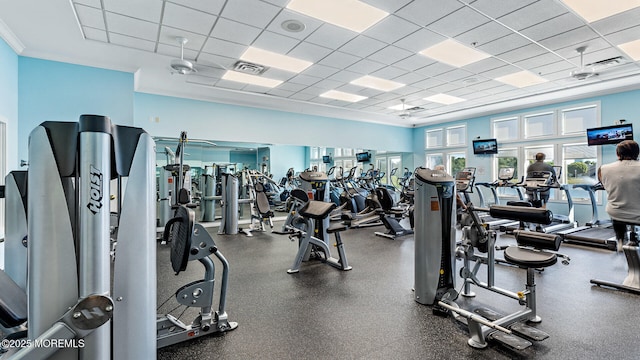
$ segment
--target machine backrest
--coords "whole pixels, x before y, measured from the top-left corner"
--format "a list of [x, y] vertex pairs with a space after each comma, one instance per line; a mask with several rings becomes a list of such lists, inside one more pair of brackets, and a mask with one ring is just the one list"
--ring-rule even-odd
[[172, 267], [176, 274], [186, 269], [189, 257], [189, 253], [191, 246], [191, 242], [195, 220], [195, 214], [193, 210], [181, 205], [176, 209], [175, 216], [166, 223], [163, 235], [163, 240], [171, 242], [171, 249], [170, 258]]
[[269, 213], [270, 209], [269, 199], [268, 198], [264, 190], [264, 185], [258, 182], [254, 185], [254, 186], [256, 193], [256, 205], [259, 212], [262, 215]]
[[390, 192], [386, 189], [381, 187], [377, 187], [375, 190], [375, 194], [377, 195], [377, 199], [382, 209], [386, 211], [390, 210], [393, 206], [393, 200], [389, 193]]

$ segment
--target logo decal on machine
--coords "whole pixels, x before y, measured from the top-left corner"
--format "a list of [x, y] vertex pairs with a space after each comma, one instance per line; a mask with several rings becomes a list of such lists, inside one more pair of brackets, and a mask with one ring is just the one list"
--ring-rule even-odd
[[103, 175], [100, 170], [96, 169], [92, 164], [90, 170], [90, 199], [87, 207], [94, 215], [100, 211], [102, 206], [102, 197], [103, 199], [102, 189]]

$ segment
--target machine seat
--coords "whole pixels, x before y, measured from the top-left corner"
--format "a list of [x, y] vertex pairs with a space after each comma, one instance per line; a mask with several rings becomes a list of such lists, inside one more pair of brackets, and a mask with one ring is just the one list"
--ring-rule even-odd
[[504, 257], [507, 262], [525, 268], [542, 268], [554, 265], [557, 261], [557, 255], [553, 253], [517, 247], [518, 246], [508, 246], [504, 252]]
[[337, 207], [335, 203], [326, 202], [313, 200], [309, 200], [299, 211], [299, 214], [304, 217], [308, 217], [314, 219], [323, 219], [328, 216], [331, 212], [333, 210]]
[[27, 318], [27, 298], [26, 294], [4, 271], [0, 271], [0, 288], [2, 291], [0, 297], [0, 323], [3, 327], [8, 328], [15, 327], [25, 322]]

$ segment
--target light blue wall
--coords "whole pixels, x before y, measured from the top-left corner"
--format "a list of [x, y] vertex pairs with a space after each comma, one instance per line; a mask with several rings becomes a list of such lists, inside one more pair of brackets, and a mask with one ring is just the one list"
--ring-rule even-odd
[[270, 160], [271, 172], [274, 176], [273, 177], [274, 181], [279, 182], [281, 178], [285, 176], [288, 169], [292, 167], [297, 171], [301, 171], [308, 167], [309, 163], [308, 159], [309, 157], [307, 147], [286, 145], [270, 146]]
[[135, 103], [134, 124], [145, 129], [154, 136], [175, 136], [185, 130], [201, 139], [307, 146], [342, 147], [376, 149], [403, 152], [411, 151], [412, 128], [389, 126], [286, 112], [162, 96], [143, 93], [135, 93]]
[[[6, 123], [6, 154], [2, 154], [5, 158], [7, 162], [6, 172], [19, 169], [18, 152], [18, 84], [19, 63], [17, 54], [0, 37], [0, 64], [2, 64], [2, 71], [0, 71], [0, 121]], [[0, 179], [0, 183], [4, 184], [4, 179]]]
[[[492, 181], [492, 165], [493, 155], [474, 155], [471, 146], [471, 140], [478, 138], [491, 138], [491, 119], [529, 112], [534, 112], [557, 107], [568, 107], [589, 102], [600, 101], [601, 109], [601, 126], [613, 125], [616, 120], [625, 119], [631, 123], [635, 123], [637, 133], [640, 126], [640, 107], [637, 103], [640, 99], [640, 90], [636, 90], [620, 93], [565, 102], [508, 112], [447, 123], [445, 126], [453, 126], [467, 123], [467, 165], [477, 167], [476, 181]], [[413, 139], [414, 166], [425, 166], [425, 131], [430, 129], [443, 127], [443, 123], [414, 128]], [[577, 220], [582, 224], [591, 219], [591, 212], [590, 205], [582, 204], [576, 204], [575, 208]], [[603, 163], [616, 161], [615, 146], [610, 145], [602, 147]], [[548, 208], [559, 213], [566, 213], [566, 203], [559, 204], [551, 203]], [[601, 216], [606, 216], [604, 204], [599, 207]]]
[[18, 99], [19, 127], [18, 131], [19, 143], [18, 153], [19, 159], [28, 159], [28, 136], [33, 129], [43, 121], [77, 121], [82, 114], [108, 115], [114, 123], [124, 125], [133, 125], [133, 74], [26, 57], [19, 57], [19, 78]]

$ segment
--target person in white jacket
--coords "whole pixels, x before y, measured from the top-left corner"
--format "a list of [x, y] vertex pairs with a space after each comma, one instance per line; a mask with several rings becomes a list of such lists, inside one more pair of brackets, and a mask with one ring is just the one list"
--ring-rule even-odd
[[640, 148], [637, 142], [632, 140], [626, 140], [619, 143], [616, 148], [616, 153], [619, 161], [603, 165], [598, 170], [598, 177], [607, 193], [607, 201], [606, 210], [612, 220], [613, 227], [618, 241], [618, 248], [620, 249], [623, 242], [627, 240], [626, 232], [628, 224], [640, 224], [640, 162], [638, 158], [640, 152]]

